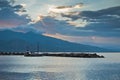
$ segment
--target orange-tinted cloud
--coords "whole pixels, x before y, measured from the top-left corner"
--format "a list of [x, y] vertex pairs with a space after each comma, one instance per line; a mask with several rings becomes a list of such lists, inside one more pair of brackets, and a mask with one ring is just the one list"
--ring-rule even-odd
[[0, 28], [7, 28], [18, 27], [18, 26], [26, 24], [26, 22], [21, 21], [23, 20], [12, 19], [10, 20], [0, 20]]

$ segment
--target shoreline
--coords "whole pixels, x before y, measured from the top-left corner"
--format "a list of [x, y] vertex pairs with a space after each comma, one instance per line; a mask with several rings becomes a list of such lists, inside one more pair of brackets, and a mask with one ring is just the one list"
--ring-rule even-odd
[[96, 53], [80, 52], [76, 52], [78, 53], [72, 52], [67, 53], [69, 52], [61, 52], [57, 53], [56, 51], [56, 53], [52, 52], [54, 53], [50, 52], [31, 52], [27, 51], [29, 52], [0, 52], [0, 56], [3, 55], [4, 56], [5, 55], [9, 56], [16, 55], [23, 55], [25, 57], [40, 57], [47, 56], [60, 57], [70, 57], [83, 58], [106, 58], [102, 55], [99, 55]]

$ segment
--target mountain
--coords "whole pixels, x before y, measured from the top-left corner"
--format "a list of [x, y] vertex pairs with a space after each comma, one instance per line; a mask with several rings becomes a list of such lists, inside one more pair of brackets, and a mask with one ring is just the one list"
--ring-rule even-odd
[[51, 52], [67, 52], [65, 51], [74, 52], [100, 52], [111, 51], [109, 50], [93, 46], [80, 44], [74, 43], [73, 43], [66, 41], [50, 37], [44, 36], [43, 35], [32, 32], [23, 33], [21, 32], [16, 32], [8, 30], [3, 30], [5, 31], [0, 31], [0, 51], [26, 51], [28, 48], [31, 51], [37, 51], [37, 46], [39, 43], [40, 51]]

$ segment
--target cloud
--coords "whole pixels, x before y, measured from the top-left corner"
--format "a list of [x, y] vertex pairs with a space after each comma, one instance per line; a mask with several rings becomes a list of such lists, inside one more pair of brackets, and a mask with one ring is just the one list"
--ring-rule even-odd
[[[110, 11], [117, 12], [118, 9], [116, 6], [117, 9], [113, 8], [115, 9], [112, 9], [110, 8], [106, 9], [97, 11], [87, 11], [87, 14], [83, 14], [84, 13], [86, 13], [86, 11], [81, 12], [82, 14], [82, 15], [80, 13], [76, 12], [72, 12], [70, 16], [63, 16], [64, 19], [64, 17], [71, 18], [71, 19], [72, 20], [57, 20], [56, 18], [49, 16], [40, 16], [40, 20], [39, 18], [37, 22], [36, 20], [34, 23], [27, 25], [25, 25], [31, 29], [29, 29], [24, 27], [20, 29], [21, 28], [15, 28], [18, 29], [25, 31], [26, 28], [26, 31], [32, 31], [46, 34], [50, 34], [54, 35], [55, 34], [59, 34], [69, 36], [81, 36], [86, 37], [90, 36], [89, 37], [93, 36], [110, 37], [120, 37], [120, 28], [119, 24], [120, 18], [118, 13], [118, 15], [113, 13], [111, 14], [110, 12], [108, 13], [105, 11], [110, 9], [112, 10]], [[95, 15], [96, 17], [90, 16], [93, 12], [94, 14], [98, 13], [99, 11], [99, 14], [97, 15]], [[76, 19], [72, 19], [73, 18], [76, 17]], [[101, 13], [103, 14], [105, 15], [101, 15]], [[85, 15], [87, 16], [82, 16], [84, 15]], [[97, 17], [97, 16], [99, 15], [99, 17]], [[115, 10], [115, 11], [113, 10], [116, 9]], [[106, 13], [103, 13], [104, 12]]]
[[83, 7], [83, 3], [81, 3], [71, 6], [58, 6], [54, 8], [59, 9], [72, 8], [79, 8]]
[[119, 45], [120, 38], [118, 37], [106, 37], [92, 36], [71, 36], [63, 35], [58, 33], [54, 34], [49, 34], [45, 33], [42, 35], [52, 37], [60, 39], [65, 40], [76, 43], [80, 43], [88, 45], [99, 46], [100, 47], [112, 49], [118, 49], [119, 51], [120, 47], [119, 49], [120, 43]]
[[71, 28], [74, 28], [72, 26], [68, 25], [69, 24], [64, 21], [61, 21], [49, 16], [47, 16], [45, 17], [41, 20], [36, 22], [37, 23], [31, 24], [37, 29], [35, 30], [40, 30], [42, 32], [52, 34], [60, 33], [63, 34], [67, 31], [66, 30], [70, 31]]
[[36, 27], [35, 29], [32, 25], [23, 25], [25, 26], [20, 26], [12, 28], [9, 29], [16, 32], [28, 33], [26, 32], [33, 32], [37, 33], [42, 34], [41, 31], [37, 30], [36, 31]]
[[71, 12], [73, 10], [78, 9], [82, 7], [83, 7], [83, 3], [79, 3], [74, 5], [68, 6], [55, 6], [53, 5], [49, 7], [49, 11], [47, 12], [52, 13], [50, 12], [55, 13], [60, 13]]
[[[0, 0], [0, 28], [9, 28], [15, 31], [23, 32], [27, 32], [32, 31], [37, 32], [44, 35], [58, 38], [74, 42], [88, 43], [95, 44], [103, 44], [108, 42], [108, 44], [116, 42], [115, 44], [119, 42], [120, 41], [114, 41], [116, 40], [114, 39], [119, 40], [120, 34], [120, 6], [116, 7], [109, 8], [96, 11], [79, 11], [84, 5], [80, 3], [80, 4], [71, 5], [66, 6], [66, 4], [61, 4], [64, 6], [55, 6], [55, 4], [52, 5], [52, 2], [49, 7], [49, 12], [58, 17], [58, 18], [52, 16], [48, 14], [47, 16], [43, 16], [41, 15], [38, 20], [33, 22], [30, 24], [31, 20], [28, 16], [23, 13], [26, 12], [25, 8], [24, 8], [26, 4], [15, 5], [15, 4], [13, 5], [14, 1], [13, 3], [8, 1], [9, 0]], [[38, 5], [34, 12], [34, 10], [30, 8], [31, 12], [32, 13], [39, 14], [39, 12], [41, 12], [39, 8], [40, 6]], [[43, 9], [42, 11], [46, 9], [45, 13], [46, 12], [48, 8], [45, 8], [41, 7]], [[35, 6], [37, 3], [34, 4], [34, 5]], [[41, 5], [43, 6], [42, 3]], [[57, 3], [56, 5], [58, 5]], [[44, 6], [46, 6], [45, 4]], [[66, 17], [66, 21], [65, 19]], [[32, 6], [33, 8], [33, 5]]]
[[0, 28], [5, 28], [10, 27], [8, 28], [12, 27], [16, 27], [21, 25], [25, 25], [29, 23], [31, 20], [28, 16], [29, 15], [24, 14], [20, 14], [18, 13], [22, 13], [26, 11], [23, 6], [24, 5], [14, 5], [14, 1], [13, 3], [12, 0], [0, 0]]
[[[120, 6], [116, 6], [118, 7], [114, 7], [100, 10], [96, 11], [87, 11], [75, 12], [68, 14], [62, 14], [63, 17], [66, 17], [72, 19], [67, 22], [72, 22], [68, 24], [72, 25], [77, 26], [77, 30], [78, 29], [74, 34], [78, 34], [82, 36], [105, 36], [109, 37], [111, 36], [120, 37]], [[85, 23], [83, 23], [88, 25], [84, 25], [84, 26], [83, 28], [80, 24], [79, 26], [80, 22], [79, 20], [82, 20], [82, 24], [85, 20]], [[82, 32], [84, 31], [88, 31], [90, 30], [94, 32]], [[77, 23], [74, 23], [75, 22]], [[74, 24], [71, 24], [72, 23]]]
[[[84, 11], [78, 14], [77, 12], [77, 14], [73, 13], [70, 13], [73, 15], [67, 16], [66, 17], [71, 18], [70, 20], [57, 20], [54, 18], [50, 16], [44, 16], [44, 18], [43, 19], [39, 21], [32, 25], [37, 29], [35, 30], [39, 30], [43, 32], [43, 33], [52, 34], [59, 34], [69, 36], [81, 36], [85, 37], [90, 36], [88, 37], [93, 36], [110, 37], [120, 37], [120, 26], [119, 26], [120, 24], [119, 9], [118, 7], [112, 7], [114, 8], [110, 8], [97, 11], [90, 11], [84, 12]], [[94, 17], [93, 13], [99, 15], [95, 15]], [[72, 19], [73, 17], [74, 18], [75, 15], [76, 19], [73, 19]], [[85, 14], [82, 13], [87, 13]], [[65, 17], [65, 16], [62, 16], [64, 17]], [[78, 27], [75, 27], [76, 26]]]
[[14, 11], [21, 12], [26, 12], [26, 10], [24, 8], [25, 4], [21, 4], [19, 5], [13, 6]]
[[51, 17], [47, 16], [45, 17], [41, 20], [31, 25], [35, 27], [34, 28], [38, 31], [43, 33], [55, 35], [53, 34], [59, 34], [69, 36], [96, 36], [111, 37], [111, 36], [114, 37], [112, 36], [116, 37], [120, 36], [119, 31], [113, 32], [106, 32], [102, 31], [102, 32], [89, 29], [84, 29], [84, 27], [80, 29], [77, 27], [77, 28], [64, 21], [57, 20]]
[[89, 24], [86, 20], [80, 19], [78, 19], [74, 21], [69, 20], [71, 21], [68, 21], [66, 22], [73, 26], [78, 27], [84, 27], [88, 25]]
[[88, 30], [89, 29], [102, 32], [104, 31], [113, 32], [119, 32], [115, 29], [120, 28], [120, 6], [117, 7], [115, 7], [101, 10], [97, 11], [91, 11], [81, 12], [80, 15], [81, 17], [85, 17], [86, 19], [87, 20], [88, 20], [90, 24], [82, 29]]
[[[99, 44], [117, 44], [116, 42], [119, 42], [120, 41], [120, 38], [117, 37], [107, 37], [107, 38], [106, 37], [99, 37], [99, 36], [86, 36], [85, 38], [84, 36], [66, 36], [66, 35], [62, 35], [62, 34], [56, 33], [56, 34], [47, 34], [47, 33], [44, 33], [43, 35], [58, 38], [58, 39], [67, 40], [71, 42], [77, 42], [77, 43], [86, 43], [86, 44], [89, 43], [90, 44], [90, 43], [92, 44], [93, 43], [95, 44], [95, 43], [99, 43]], [[87, 43], [86, 42], [87, 42]]]
[[62, 16], [64, 17], [68, 17], [72, 19], [72, 20], [76, 20], [81, 18], [84, 19], [91, 21], [95, 20], [93, 21], [99, 20], [104, 21], [110, 19], [117, 18], [115, 19], [120, 18], [120, 13], [119, 15], [120, 11], [120, 9], [119, 11], [120, 6], [116, 6], [118, 7], [114, 7], [100, 10], [96, 11], [88, 11], [74, 12], [70, 13], [66, 14], [67, 13], [64, 14], [63, 12]]

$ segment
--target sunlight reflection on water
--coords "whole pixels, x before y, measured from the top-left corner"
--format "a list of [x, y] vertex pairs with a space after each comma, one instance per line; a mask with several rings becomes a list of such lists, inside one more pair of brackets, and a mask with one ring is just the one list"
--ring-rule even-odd
[[[120, 80], [120, 58], [118, 59], [117, 59], [120, 55], [120, 54], [112, 53], [101, 53], [107, 58], [74, 58], [56, 57], [32, 57], [14, 56], [0, 56], [0, 79], [7, 80], [16, 80], [17, 77], [17, 80]], [[7, 75], [8, 79], [4, 79]], [[99, 54], [101, 54], [100, 52]]]

